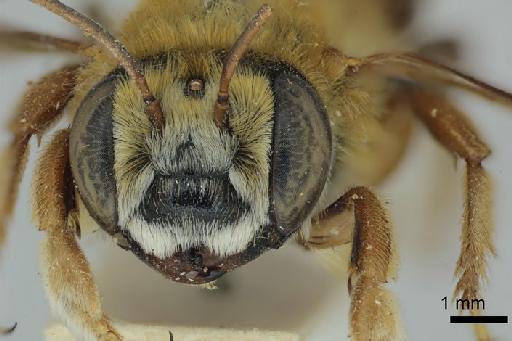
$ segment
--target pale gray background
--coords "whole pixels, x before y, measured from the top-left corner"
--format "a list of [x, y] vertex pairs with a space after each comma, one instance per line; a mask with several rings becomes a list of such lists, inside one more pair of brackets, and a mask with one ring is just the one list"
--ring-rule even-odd
[[[105, 241], [96, 242], [87, 237], [83, 242], [98, 277], [107, 310], [117, 317], [137, 321], [168, 321], [175, 324], [217, 325], [312, 330], [310, 340], [341, 340], [347, 337], [346, 314], [347, 310], [346, 279], [339, 281], [319, 267], [316, 260], [292, 247], [268, 254], [232, 275], [232, 288], [230, 292], [210, 295], [192, 288], [168, 282], [124, 252], [112, 247]], [[396, 225], [401, 257], [399, 279], [391, 287], [400, 299], [402, 316], [409, 340], [470, 340], [471, 327], [450, 325], [447, 318], [452, 311], [444, 312], [441, 300], [444, 296], [451, 297], [454, 284], [452, 275], [459, 248], [459, 226], [462, 209], [462, 185], [463, 167], [454, 168], [453, 158], [432, 141], [420, 125], [404, 161], [394, 175], [379, 190], [389, 203], [392, 219]], [[505, 89], [512, 90], [512, 2], [508, 0], [428, 0], [420, 7], [421, 13], [414, 25], [425, 41], [446, 36], [457, 37], [464, 45], [460, 68]], [[498, 256], [490, 265], [490, 282], [485, 292], [489, 314], [510, 314], [512, 301], [512, 143], [512, 112], [474, 97], [458, 94], [458, 98], [495, 152], [485, 164], [495, 181], [496, 193], [496, 241]], [[23, 183], [7, 246], [0, 260], [0, 326], [19, 321], [18, 331], [4, 340], [40, 340], [42, 330], [48, 319], [48, 311], [41, 287], [38, 271], [39, 242], [42, 236], [31, 223], [30, 198], [30, 183], [28, 175]], [[56, 54], [40, 55], [2, 54], [0, 58], [0, 120], [5, 122], [28, 81], [35, 79], [65, 62], [69, 57]], [[75, 29], [60, 19], [25, 1], [17, 0], [0, 0], [0, 23], [67, 36], [80, 36]], [[118, 22], [135, 1], [111, 0], [102, 4]], [[497, 340], [512, 340], [511, 325], [496, 325], [491, 328]], [[82, 10], [93, 1], [65, 1]], [[0, 143], [5, 144], [8, 140], [6, 132], [1, 131]], [[33, 169], [34, 153], [27, 168]], [[107, 280], [106, 273], [116, 278]]]

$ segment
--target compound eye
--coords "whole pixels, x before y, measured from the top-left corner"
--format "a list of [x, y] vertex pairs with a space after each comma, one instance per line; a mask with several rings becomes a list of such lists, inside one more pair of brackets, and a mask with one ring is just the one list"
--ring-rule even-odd
[[73, 176], [81, 198], [90, 214], [102, 228], [109, 232], [113, 232], [117, 225], [117, 206], [116, 183], [114, 173], [114, 150], [112, 114], [113, 110], [114, 94], [118, 77], [110, 76], [92, 89], [81, 104], [74, 118], [70, 138], [70, 159]]
[[273, 88], [275, 104], [271, 189], [272, 206], [276, 224], [281, 232], [287, 235], [291, 234], [297, 230], [305, 219], [310, 215], [322, 192], [328, 177], [332, 155], [332, 135], [326, 110], [318, 94], [309, 82], [295, 72], [286, 70], [277, 75], [273, 83]]

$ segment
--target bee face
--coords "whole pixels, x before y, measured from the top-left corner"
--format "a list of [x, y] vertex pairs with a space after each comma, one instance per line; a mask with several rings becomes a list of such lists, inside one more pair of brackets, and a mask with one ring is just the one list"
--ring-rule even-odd
[[189, 55], [177, 53], [144, 60], [145, 74], [160, 101], [166, 116], [166, 124], [162, 133], [156, 133], [144, 109], [144, 103], [135, 86], [120, 69], [113, 72], [93, 88], [80, 105], [73, 124], [70, 153], [72, 168], [81, 198], [91, 215], [103, 229], [116, 237], [120, 244], [175, 280], [199, 283], [208, 281], [256, 257], [267, 249], [280, 246], [302, 223], [311, 213], [324, 187], [332, 159], [331, 134], [324, 106], [314, 88], [295, 70], [285, 64], [252, 56], [241, 65], [232, 81], [230, 89], [231, 102], [226, 127], [219, 129], [212, 118], [222, 66], [222, 54]]

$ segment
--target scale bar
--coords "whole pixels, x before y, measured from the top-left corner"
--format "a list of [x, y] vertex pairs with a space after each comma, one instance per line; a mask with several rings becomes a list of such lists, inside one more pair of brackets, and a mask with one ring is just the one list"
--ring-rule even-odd
[[502, 323], [507, 324], [508, 322], [508, 316], [450, 316], [450, 323]]

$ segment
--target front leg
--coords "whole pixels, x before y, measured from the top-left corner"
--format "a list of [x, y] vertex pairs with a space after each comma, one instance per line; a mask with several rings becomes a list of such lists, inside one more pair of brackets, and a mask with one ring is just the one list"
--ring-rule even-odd
[[57, 133], [44, 152], [37, 167], [34, 188], [34, 214], [41, 229], [46, 231], [47, 235], [43, 243], [41, 264], [43, 281], [52, 311], [67, 325], [79, 340], [121, 340], [121, 336], [114, 330], [109, 319], [102, 311], [99, 294], [86, 258], [78, 244], [75, 235], [78, 228], [78, 223], [74, 202], [74, 186], [72, 182], [68, 153], [69, 139], [69, 130], [64, 130]]
[[[351, 297], [351, 337], [357, 341], [393, 341], [402, 339], [402, 331], [394, 297], [384, 286], [394, 276], [395, 262], [395, 252], [392, 241], [391, 228], [384, 209], [375, 195], [365, 187], [355, 187], [345, 194], [327, 209], [312, 228], [311, 235], [307, 243], [310, 248], [324, 248], [322, 244], [318, 245], [317, 234], [324, 235], [325, 226], [331, 226], [336, 221], [336, 217], [347, 217], [347, 212], [352, 213], [353, 221], [352, 248], [349, 272], [349, 289]], [[330, 227], [332, 238], [321, 240], [329, 247], [345, 244], [351, 232], [347, 231], [347, 226], [338, 219], [337, 223], [339, 233], [333, 233]]]

